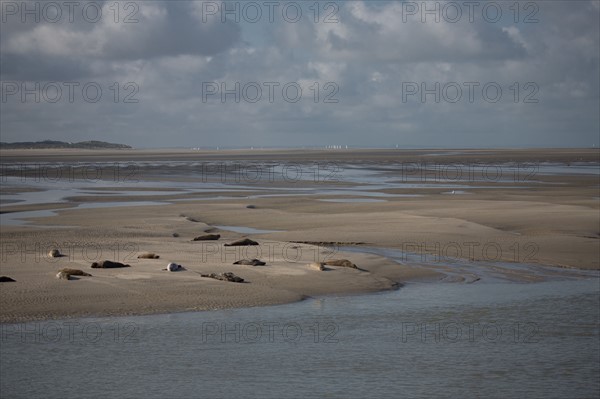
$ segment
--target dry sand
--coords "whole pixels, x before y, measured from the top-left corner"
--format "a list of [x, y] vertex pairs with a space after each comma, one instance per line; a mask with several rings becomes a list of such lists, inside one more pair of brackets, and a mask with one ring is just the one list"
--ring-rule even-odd
[[[441, 279], [444, 275], [417, 264], [401, 264], [379, 256], [291, 242], [361, 242], [367, 245], [427, 253], [429, 262], [443, 256], [480, 260], [505, 260], [570, 268], [599, 269], [600, 245], [599, 181], [597, 176], [535, 175], [536, 183], [524, 182], [500, 184], [467, 182], [469, 195], [443, 195], [448, 190], [428, 187], [394, 190], [420, 197], [384, 197], [385, 202], [341, 203], [319, 201], [336, 196], [288, 196], [246, 199], [248, 192], [223, 200], [199, 200], [200, 195], [111, 196], [110, 201], [126, 201], [187, 199], [166, 205], [84, 209], [72, 209], [79, 203], [99, 200], [94, 194], [59, 204], [2, 205], [2, 212], [63, 208], [57, 217], [34, 219], [35, 226], [1, 226], [2, 254], [0, 274], [12, 277], [17, 283], [0, 283], [0, 322], [11, 322], [38, 319], [102, 315], [142, 314], [281, 304], [300, 300], [308, 296], [361, 293], [392, 289], [407, 281]], [[104, 152], [100, 151], [2, 151], [2, 162], [104, 161], [144, 161], [161, 159], [234, 160], [279, 160], [299, 163], [326, 162], [393, 164], [422, 161], [427, 154], [438, 152], [435, 162], [564, 162], [599, 162], [598, 150], [466, 151], [454, 155], [449, 151], [417, 151], [363, 150], [342, 152], [304, 151], [223, 152], [149, 151]], [[223, 244], [246, 236], [213, 227], [217, 225], [250, 227], [280, 232], [248, 236], [262, 244], [258, 247], [224, 247]], [[363, 270], [333, 267], [321, 272], [307, 266], [314, 261], [348, 258]], [[244, 278], [248, 283], [229, 283], [200, 277], [201, 273], [218, 273], [230, 271]], [[56, 272], [64, 267], [81, 269], [94, 275], [69, 281], [55, 279]], [[130, 269], [90, 269], [91, 262], [106, 259], [130, 263]], [[241, 258], [261, 258], [267, 266], [243, 266], [231, 264]], [[191, 239], [206, 232], [222, 234], [219, 241], [195, 242]], [[170, 273], [161, 270], [169, 262], [180, 263], [188, 270]], [[47, 251], [56, 246], [67, 256], [48, 259]], [[138, 253], [157, 252], [161, 259], [136, 259]], [[291, 183], [273, 182], [269, 187], [272, 192]], [[130, 190], [126, 185], [115, 185], [114, 190]], [[516, 274], [515, 278], [528, 281], [530, 276]], [[182, 215], [198, 220], [194, 223]]]

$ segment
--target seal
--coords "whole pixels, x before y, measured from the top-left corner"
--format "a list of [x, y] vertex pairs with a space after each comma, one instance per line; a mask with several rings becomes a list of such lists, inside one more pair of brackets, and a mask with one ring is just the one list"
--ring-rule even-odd
[[243, 283], [244, 279], [238, 276], [231, 272], [226, 272], [218, 274], [213, 273], [207, 274], [201, 274], [201, 278], [202, 277], [210, 278], [223, 281], [239, 283]]
[[62, 257], [63, 256], [58, 249], [53, 249], [49, 251], [48, 256], [54, 258], [58, 257]]
[[183, 266], [172, 262], [168, 264], [166, 269], [162, 269], [165, 270], [172, 272], [184, 270], [186, 269]]
[[81, 271], [83, 270], [67, 268], [63, 268], [58, 271], [60, 273], [66, 273], [70, 275], [83, 276], [92, 276], [91, 274]]
[[15, 282], [17, 281], [7, 276], [0, 276], [0, 282]]
[[339, 259], [337, 260], [329, 260], [324, 262], [325, 265], [334, 266], [345, 267], [357, 269], [359, 268], [353, 263], [346, 259]]
[[98, 262], [93, 262], [91, 266], [91, 268], [117, 268], [130, 267], [130, 265], [121, 263], [119, 262], [115, 262], [107, 260], [102, 261]]
[[153, 253], [149, 253], [145, 252], [147, 253], [143, 253], [137, 256], [138, 259], [158, 259], [160, 258], [159, 255]]
[[193, 241], [198, 241], [215, 240], [219, 240], [221, 236], [219, 235], [221, 234], [208, 234], [200, 236], [194, 238]]
[[242, 246], [259, 245], [259, 243], [250, 239], [246, 238], [244, 239], [238, 240], [233, 242], [233, 243], [228, 244], [224, 244], [224, 246]]
[[266, 265], [266, 263], [257, 259], [253, 259], [249, 260], [247, 259], [243, 259], [235, 262], [233, 264], [245, 265], [256, 266], [262, 266]]

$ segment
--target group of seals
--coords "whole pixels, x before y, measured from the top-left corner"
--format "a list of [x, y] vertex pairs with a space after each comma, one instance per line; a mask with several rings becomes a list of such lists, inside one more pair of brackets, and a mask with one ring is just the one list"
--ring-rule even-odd
[[259, 245], [259, 243], [250, 239], [246, 238], [232, 242], [234, 243], [227, 244], [224, 244], [224, 246], [242, 246]]
[[212, 278], [218, 280], [231, 282], [242, 283], [244, 282], [244, 279], [238, 276], [231, 272], [226, 272], [218, 274], [213, 273], [209, 274], [201, 274], [201, 277]]
[[221, 236], [219, 235], [221, 234], [208, 234], [200, 236], [194, 238], [193, 241], [198, 241], [215, 240], [219, 240]]
[[136, 257], [139, 259], [159, 259], [160, 257], [159, 255], [152, 253], [143, 253], [139, 255]]
[[243, 259], [235, 262], [233, 264], [245, 265], [256, 266], [262, 266], [266, 265], [266, 263], [257, 259], [253, 259], [249, 260], [247, 259]]
[[115, 262], [107, 260], [102, 261], [98, 262], [93, 262], [91, 266], [91, 268], [117, 268], [130, 267], [130, 265], [121, 263], [119, 262]]

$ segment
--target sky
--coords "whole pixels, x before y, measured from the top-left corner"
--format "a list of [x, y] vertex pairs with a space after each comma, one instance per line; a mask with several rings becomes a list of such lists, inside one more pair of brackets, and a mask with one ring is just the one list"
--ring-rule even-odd
[[164, 147], [269, 147], [324, 146], [426, 148], [589, 147], [600, 145], [600, 30], [600, 0], [566, 1], [319, 1], [133, 1], [55, 1], [1, 1], [0, 44], [0, 135], [3, 142], [46, 140], [78, 141], [99, 140], [127, 144], [137, 148]]

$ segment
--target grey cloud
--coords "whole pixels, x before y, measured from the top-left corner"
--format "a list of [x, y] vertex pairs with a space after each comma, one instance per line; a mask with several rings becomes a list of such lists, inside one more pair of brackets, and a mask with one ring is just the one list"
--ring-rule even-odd
[[[103, 57], [118, 59], [146, 59], [159, 56], [174, 56], [184, 54], [215, 55], [233, 46], [240, 38], [240, 26], [233, 23], [221, 23], [211, 19], [205, 23], [192, 13], [191, 2], [183, 1], [161, 3], [166, 14], [165, 20], [157, 22], [141, 18], [139, 23], [131, 24], [125, 32], [111, 31], [107, 36], [107, 43], [103, 50]], [[140, 7], [144, 7], [143, 2]]]
[[[96, 23], [87, 23], [80, 18], [73, 23], [66, 22], [66, 18], [62, 23], [53, 24], [43, 20], [39, 23], [32, 23], [31, 19], [26, 23], [21, 23], [19, 18], [10, 16], [2, 26], [2, 37], [0, 41], [2, 48], [2, 79], [31, 80], [65, 80], [66, 75], [73, 79], [86, 77], [95, 72], [91, 68], [91, 63], [98, 60], [113, 61], [149, 60], [155, 58], [189, 54], [196, 55], [212, 56], [227, 50], [240, 40], [240, 25], [215, 21], [204, 22], [194, 13], [193, 2], [183, 1], [174, 2], [134, 2], [140, 7], [134, 17], [139, 21], [135, 23], [114, 23], [113, 16], [105, 10], [105, 17]], [[105, 7], [110, 7], [110, 3], [104, 3]]]
[[[281, 21], [271, 24], [201, 23], [195, 2], [172, 2], [139, 2], [146, 12], [135, 26], [59, 26], [47, 32], [48, 45], [57, 45], [55, 54], [26, 42], [20, 49], [4, 46], [16, 35], [27, 35], [34, 27], [2, 27], [2, 79], [62, 80], [85, 79], [102, 81], [104, 85], [133, 80], [139, 84], [138, 104], [111, 103], [109, 91], [99, 104], [22, 104], [11, 102], [3, 104], [0, 125], [4, 141], [53, 138], [69, 140], [104, 139], [138, 146], [301, 145], [317, 144], [444, 146], [561, 146], [598, 144], [599, 54], [598, 8], [587, 2], [540, 2], [539, 24], [512, 24], [508, 14], [502, 23], [448, 24], [403, 24], [386, 12], [395, 2], [340, 2], [340, 24], [315, 24], [310, 17], [294, 25]], [[202, 102], [202, 82], [214, 81], [228, 84], [271, 81], [284, 82], [299, 81], [324, 83], [333, 80], [339, 85], [338, 104], [315, 103], [306, 87], [302, 101], [293, 105], [282, 100], [280, 91], [274, 104], [265, 100], [254, 103], [213, 100]], [[503, 100], [493, 105], [478, 98], [475, 103], [403, 102], [401, 90], [404, 81], [430, 82], [498, 81], [505, 89]], [[539, 104], [515, 104], [507, 87], [513, 82], [535, 82], [540, 86]], [[71, 32], [92, 45], [81, 49], [61, 46], [57, 39], [71, 40]]]

